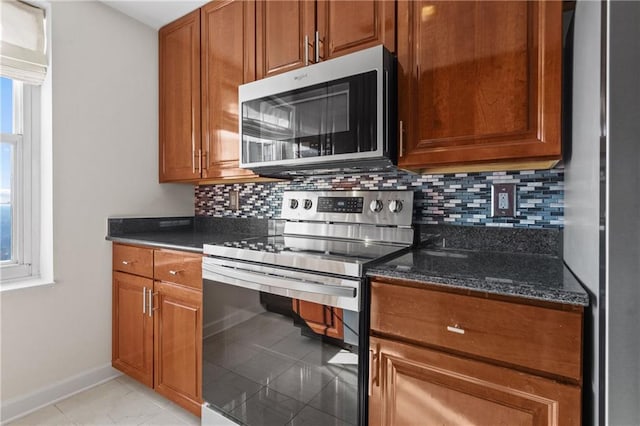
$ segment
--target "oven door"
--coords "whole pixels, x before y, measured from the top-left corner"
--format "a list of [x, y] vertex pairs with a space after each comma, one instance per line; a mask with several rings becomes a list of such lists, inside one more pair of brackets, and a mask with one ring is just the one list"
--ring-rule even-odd
[[[202, 385], [205, 408], [239, 424], [278, 424], [314, 422], [321, 424], [358, 424], [362, 393], [359, 385], [363, 358], [359, 353], [360, 331], [359, 295], [360, 281], [331, 277], [223, 259], [204, 257], [203, 262], [203, 371]], [[339, 336], [327, 332], [332, 322], [343, 329]], [[317, 326], [324, 321], [328, 327]]]

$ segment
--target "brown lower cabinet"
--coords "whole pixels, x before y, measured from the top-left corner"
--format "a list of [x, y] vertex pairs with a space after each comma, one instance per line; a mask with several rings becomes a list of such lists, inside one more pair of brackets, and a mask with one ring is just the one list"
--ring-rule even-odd
[[[369, 393], [369, 426], [454, 425], [581, 425], [581, 369], [582, 355], [582, 307], [546, 304], [538, 306], [479, 293], [450, 293], [424, 283], [394, 280], [390, 282], [375, 279], [372, 284]], [[501, 357], [491, 356], [498, 349]], [[527, 350], [527, 358], [521, 355]]]
[[151, 388], [199, 417], [202, 402], [201, 383], [202, 349], [202, 296], [201, 255], [176, 251], [156, 249], [119, 244], [113, 244], [113, 291], [112, 366]]

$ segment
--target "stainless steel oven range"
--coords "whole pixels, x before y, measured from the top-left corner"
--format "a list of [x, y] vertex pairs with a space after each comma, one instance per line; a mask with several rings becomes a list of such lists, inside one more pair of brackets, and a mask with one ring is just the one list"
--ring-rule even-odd
[[399, 255], [411, 247], [415, 238], [412, 223], [413, 191], [292, 191], [283, 193], [281, 218], [286, 220], [281, 234], [204, 246], [203, 279], [203, 424], [287, 425], [310, 424], [337, 425], [367, 425], [367, 410], [369, 295], [364, 276], [367, 265]]

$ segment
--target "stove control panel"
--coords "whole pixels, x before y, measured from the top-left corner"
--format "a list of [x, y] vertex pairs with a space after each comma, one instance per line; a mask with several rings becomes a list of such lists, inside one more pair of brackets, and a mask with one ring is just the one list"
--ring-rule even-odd
[[410, 226], [412, 222], [413, 191], [288, 191], [283, 194], [281, 218], [290, 220], [372, 224], [378, 225], [401, 226]]

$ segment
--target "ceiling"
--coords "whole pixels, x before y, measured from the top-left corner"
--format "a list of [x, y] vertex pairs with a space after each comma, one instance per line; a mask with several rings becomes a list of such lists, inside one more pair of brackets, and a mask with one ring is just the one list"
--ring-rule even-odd
[[180, 1], [172, 0], [139, 0], [135, 1], [123, 0], [101, 0], [104, 4], [121, 12], [157, 30], [166, 24], [198, 8], [210, 0], [184, 0]]

